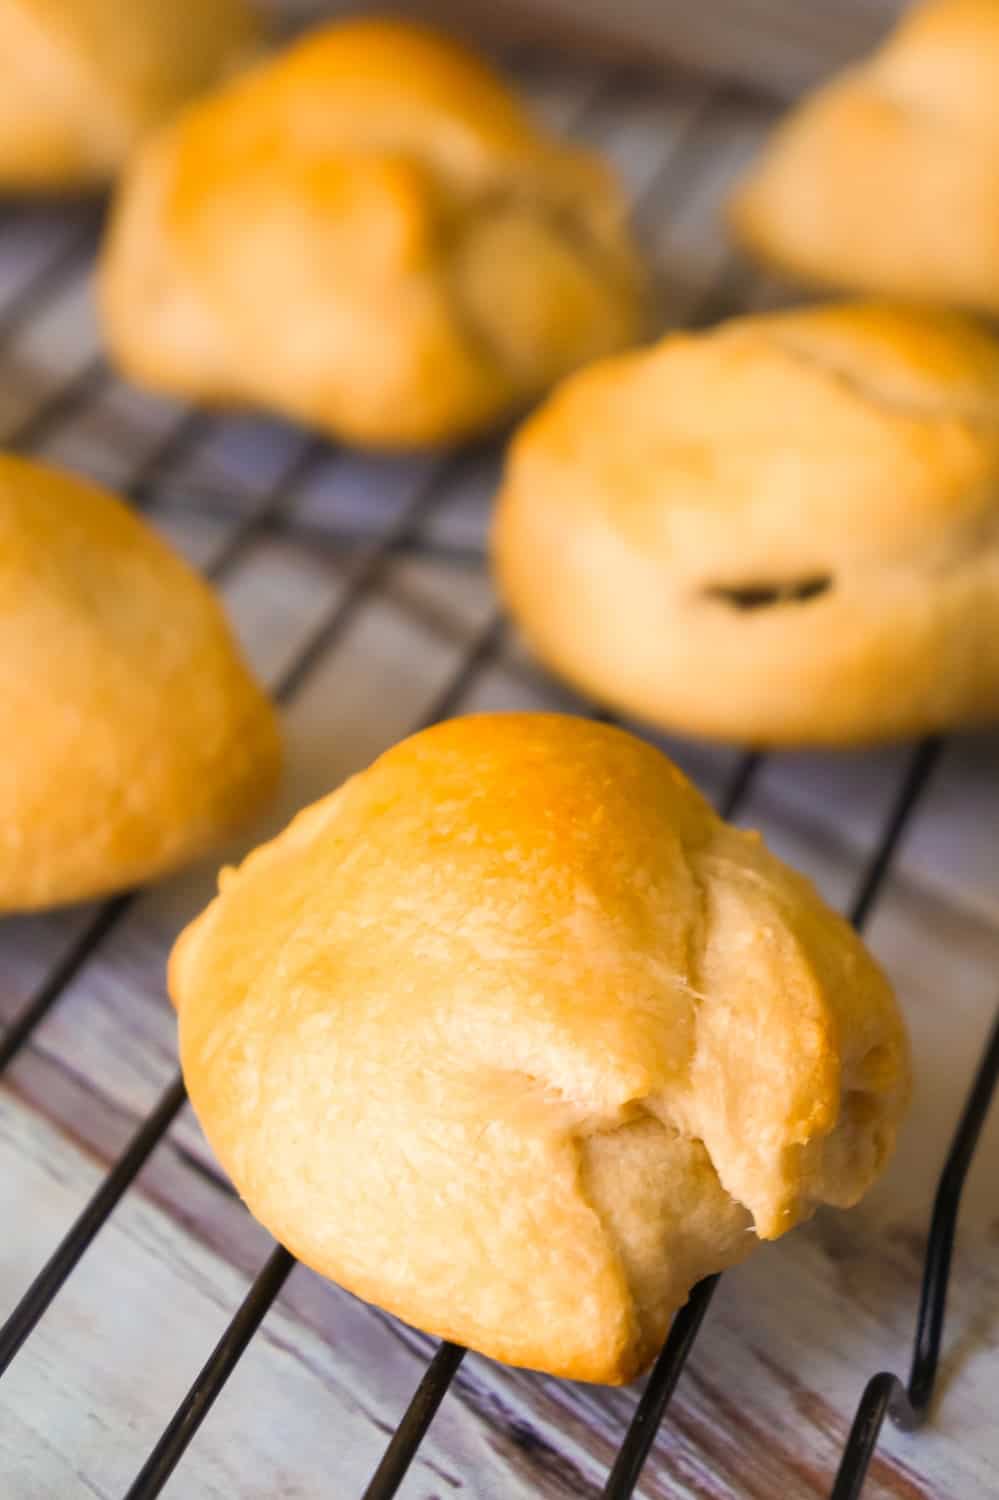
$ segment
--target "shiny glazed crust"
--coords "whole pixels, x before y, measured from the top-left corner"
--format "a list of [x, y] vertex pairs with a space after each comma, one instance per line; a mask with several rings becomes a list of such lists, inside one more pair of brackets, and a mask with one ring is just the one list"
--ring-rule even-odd
[[765, 260], [808, 282], [999, 312], [999, 9], [994, 0], [928, 0], [908, 11], [887, 43], [867, 62], [838, 77], [790, 112], [733, 198], [730, 219], [740, 240]]
[[641, 279], [627, 232], [623, 196], [599, 160], [544, 135], [485, 64], [431, 32], [393, 22], [356, 21], [324, 27], [261, 68], [190, 108], [146, 147], [126, 176], [103, 259], [100, 293], [107, 336], [119, 363], [141, 383], [210, 400], [268, 406], [357, 442], [390, 446], [447, 441], [495, 424], [584, 361], [630, 343], [641, 329]]
[[665, 728], [761, 745], [845, 744], [876, 741], [999, 718], [999, 344], [957, 315], [862, 303], [738, 319], [705, 334], [669, 336], [655, 348], [596, 365], [565, 383], [519, 433], [513, 446], [493, 528], [494, 563], [501, 592], [540, 658], [591, 695]]
[[116, 173], [140, 138], [189, 98], [220, 79], [249, 57], [259, 44], [259, 27], [245, 0], [0, 0], [0, 191], [76, 191], [99, 187]]
[[617, 729], [553, 715], [505, 714], [455, 720], [401, 743], [220, 879], [220, 895], [180, 938], [169, 963], [185, 1079], [204, 1131], [253, 1213], [306, 1263], [412, 1323], [503, 1360], [589, 1381], [626, 1382], [649, 1362], [693, 1283], [788, 1229], [820, 1203], [854, 1204], [877, 1175], [891, 1149], [910, 1086], [906, 1036], [888, 983], [849, 927], [752, 835], [726, 827], [662, 754]]
[[113, 497], [77, 479], [20, 459], [0, 457], [0, 781], [0, 912], [22, 911], [86, 899], [154, 877], [197, 856], [249, 818], [274, 789], [281, 760], [274, 709], [248, 674], [214, 594], [154, 533]]

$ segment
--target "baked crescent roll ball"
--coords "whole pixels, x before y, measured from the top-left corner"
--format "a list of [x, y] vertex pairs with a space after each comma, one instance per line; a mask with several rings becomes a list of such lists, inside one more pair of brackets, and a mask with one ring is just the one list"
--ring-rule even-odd
[[837, 745], [872, 742], [999, 717], [999, 344], [957, 315], [871, 305], [844, 305], [730, 321], [705, 334], [669, 336], [653, 349], [598, 364], [566, 383], [520, 432], [512, 448], [491, 540], [500, 590], [538, 655], [587, 694], [668, 730], [762, 745]]
[[623, 1383], [649, 1364], [691, 1286], [807, 1217], [817, 1204], [853, 1205], [874, 1180], [891, 1150], [909, 1090], [907, 1039], [888, 983], [851, 929], [752, 835], [727, 827], [660, 752], [619, 730], [559, 715], [497, 714], [453, 720], [399, 744], [220, 879], [220, 895], [180, 938], [169, 963], [185, 1080], [205, 1133], [254, 1214], [304, 1262], [415, 1325], [502, 1360], [577, 1379]]
[[259, 41], [258, 24], [243, 0], [53, 0], [0, 0], [0, 191], [75, 191], [98, 187], [115, 175], [140, 138], [191, 96], [214, 83], [248, 57]]
[[255, 71], [193, 106], [146, 147], [127, 174], [103, 257], [101, 288], [106, 335], [121, 366], [141, 384], [207, 400], [269, 407], [358, 443], [387, 447], [455, 440], [496, 423], [587, 359], [633, 342], [641, 327], [640, 275], [625, 225], [624, 199], [607, 168], [594, 157], [547, 136], [485, 64], [434, 33], [403, 24], [368, 20], [328, 25]]
[[0, 854], [0, 912], [26, 911], [95, 897], [167, 872], [203, 852], [253, 815], [275, 787], [281, 759], [275, 713], [245, 667], [216, 598], [205, 583], [116, 498], [79, 479], [20, 459], [0, 455]]
[[908, 12], [880, 52], [805, 99], [782, 123], [732, 202], [732, 225], [742, 241], [764, 259], [809, 282], [999, 312], [999, 7], [994, 0], [929, 0]]

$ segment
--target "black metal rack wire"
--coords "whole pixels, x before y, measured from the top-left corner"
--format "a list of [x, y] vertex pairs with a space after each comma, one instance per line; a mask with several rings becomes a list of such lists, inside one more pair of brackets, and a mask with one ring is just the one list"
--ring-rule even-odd
[[[872, 1375], [862, 1395], [830, 1494], [832, 1500], [859, 1496], [885, 1415], [907, 1429], [923, 1422], [931, 1402], [943, 1331], [950, 1265], [962, 1188], [999, 1075], [999, 1019], [998, 1015], [959, 1120], [937, 1190], [928, 1231], [921, 1298], [916, 1316], [913, 1360], [907, 1383], [888, 1371]], [[0, 1329], [0, 1377], [9, 1366], [182, 1109], [186, 1096], [181, 1076], [174, 1078]], [[160, 1493], [279, 1293], [296, 1262], [280, 1245], [274, 1250], [127, 1492], [126, 1500], [151, 1500]], [[276, 688], [276, 697], [287, 704], [336, 644], [400, 548], [414, 541], [467, 454], [446, 462], [385, 530], [356, 548], [339, 593], [286, 668]], [[606, 1500], [631, 1497], [720, 1278], [700, 1282], [676, 1319], [627, 1429], [603, 1491]], [[851, 903], [850, 917], [858, 929], [865, 928], [940, 758], [943, 743], [932, 737], [913, 749]], [[0, 1038], [0, 1072], [9, 1065], [122, 920], [137, 897], [133, 891], [105, 903]], [[466, 1350], [447, 1342], [439, 1345], [361, 1500], [387, 1500], [395, 1494], [462, 1362]], [[272, 487], [239, 522], [206, 571], [216, 582], [224, 579], [262, 534], [287, 524], [291, 503], [331, 451], [324, 442], [304, 440]], [[45, 399], [7, 440], [8, 446], [35, 450], [112, 379], [101, 357], [95, 357]], [[0, 346], [48, 303], [87, 260], [93, 243], [94, 223], [88, 219], [0, 317]], [[450, 679], [413, 730], [457, 713], [481, 674], [498, 657], [504, 642], [504, 619], [495, 612], [473, 636]], [[131, 475], [128, 490], [136, 505], [148, 505], [168, 467], [204, 435], [216, 418], [185, 412]], [[743, 808], [764, 762], [763, 754], [750, 750], [741, 757], [718, 804], [723, 815], [733, 818]], [[732, 283], [724, 279], [695, 310], [695, 322], [719, 315], [732, 298]], [[668, 182], [675, 193], [690, 165], [677, 150], [656, 173], [652, 195]]]

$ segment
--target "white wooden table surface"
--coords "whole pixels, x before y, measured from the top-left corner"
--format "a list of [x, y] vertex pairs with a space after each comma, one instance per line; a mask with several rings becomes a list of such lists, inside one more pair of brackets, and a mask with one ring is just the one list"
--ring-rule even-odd
[[[918, 1085], [912, 1120], [890, 1173], [862, 1209], [826, 1214], [725, 1277], [642, 1480], [641, 1496], [747, 1500], [825, 1496], [863, 1383], [876, 1368], [907, 1370], [925, 1231], [936, 1174], [999, 995], [999, 737], [980, 734], [950, 743], [872, 920], [870, 940], [896, 981], [914, 1033]], [[381, 460], [326, 448], [312, 454], [284, 508], [226, 571], [222, 590], [256, 668], [272, 682], [419, 493], [432, 497], [417, 528], [395, 552], [286, 708], [291, 763], [280, 807], [242, 842], [245, 848], [416, 724], [495, 607], [479, 558], [497, 466], [492, 451], [453, 460]], [[227, 1188], [189, 1112], [184, 1112], [0, 1383], [0, 1494], [7, 1500], [121, 1496], [272, 1247]], [[209, 564], [302, 452], [303, 434], [267, 421], [209, 419], [162, 448], [185, 414], [120, 384], [101, 363], [89, 292], [88, 213], [19, 207], [0, 218], [0, 436], [127, 487], [142, 478], [151, 517], [198, 563]], [[179, 926], [205, 902], [214, 872], [207, 866], [145, 893], [87, 963], [0, 1083], [0, 1317], [11, 1308], [175, 1071], [175, 1033], [163, 986], [164, 957]], [[165, 1493], [178, 1499], [358, 1496], [424, 1368], [430, 1342], [297, 1267]], [[664, 322], [679, 323], [775, 295], [732, 264], [717, 223], [718, 200], [768, 121], [765, 106], [682, 77], [656, 87], [532, 61], [519, 70], [544, 113], [604, 147], [633, 185], [643, 239], [662, 270]], [[637, 1393], [572, 1386], [468, 1357], [402, 1490], [412, 1500], [461, 1494], [491, 1500], [596, 1497]], [[886, 1428], [865, 1494], [873, 1500], [961, 1500], [999, 1495], [999, 1214], [999, 1116], [988, 1125], [967, 1189], [957, 1247], [939, 1401], [930, 1427], [913, 1439]], [[881, 827], [907, 751], [775, 757], [766, 764], [745, 816], [844, 905]], [[16, 1016], [94, 913], [80, 910], [4, 923], [0, 931], [0, 1021]], [[476, 680], [459, 710], [513, 706], [578, 707], [508, 643]], [[670, 747], [710, 794], [719, 790], [733, 754], [680, 744]]]

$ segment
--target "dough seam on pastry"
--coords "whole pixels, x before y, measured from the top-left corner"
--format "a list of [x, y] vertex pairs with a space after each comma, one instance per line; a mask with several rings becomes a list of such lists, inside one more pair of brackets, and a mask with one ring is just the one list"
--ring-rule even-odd
[[[442, 245], [441, 268], [445, 277], [449, 302], [454, 317], [472, 351], [489, 362], [498, 375], [516, 389], [523, 380], [523, 371], [471, 305], [461, 286], [455, 262], [463, 249], [491, 219], [501, 220], [507, 212], [519, 212], [539, 225], [552, 231], [554, 240], [575, 259], [595, 285], [600, 286], [602, 280], [613, 281], [623, 292], [625, 281], [612, 255], [593, 232], [585, 216], [569, 206], [546, 203], [540, 195], [524, 192], [511, 183], [492, 186], [469, 205], [466, 218], [458, 217]], [[450, 186], [429, 160], [422, 161], [432, 180]]]
[[547, 201], [541, 193], [524, 190], [513, 181], [491, 187], [470, 205], [469, 220], [460, 226], [462, 236], [483, 220], [511, 209], [522, 210], [556, 232], [556, 236], [585, 262], [597, 281], [602, 277], [619, 280], [619, 264], [578, 206], [569, 202], [559, 203]]
[[[661, 976], [660, 983], [678, 989], [691, 1000], [692, 1024], [691, 1048], [678, 1089], [688, 1093], [692, 1091], [699, 1041], [698, 1015], [701, 1005], [712, 1001], [703, 984], [703, 967], [709, 939], [711, 873], [705, 868], [714, 857], [712, 853], [713, 840], [710, 831], [699, 844], [685, 848], [685, 868], [697, 894], [698, 913], [688, 929], [685, 956], [686, 976], [673, 973]], [[750, 1207], [725, 1185], [709, 1145], [700, 1132], [685, 1127], [682, 1119], [671, 1105], [671, 1089], [658, 1092], [650, 1091], [622, 1105], [616, 1125], [619, 1129], [644, 1115], [654, 1119], [665, 1131], [673, 1133], [677, 1139], [700, 1146], [720, 1188], [733, 1203], [753, 1217]]]
[[568, 203], [561, 205], [538, 200], [532, 200], [532, 207], [537, 216], [550, 225], [561, 239], [588, 269], [598, 283], [602, 278], [616, 282], [623, 290], [626, 286], [626, 279], [621, 273], [620, 260], [612, 254], [585, 214], [579, 212], [578, 207]]
[[[605, 1248], [619, 1274], [627, 1296], [628, 1349], [632, 1350], [629, 1363], [638, 1368], [645, 1364], [666, 1332], [675, 1305], [669, 1273], [671, 1247], [664, 1244], [662, 1263], [649, 1275], [644, 1275], [626, 1238], [623, 1225], [615, 1215], [611, 1202], [602, 1201], [596, 1187], [596, 1172], [592, 1143], [598, 1136], [606, 1145], [622, 1132], [641, 1122], [650, 1125], [663, 1135], [664, 1143], [670, 1138], [700, 1148], [718, 1191], [749, 1216], [747, 1231], [755, 1236], [751, 1215], [723, 1186], [708, 1148], [700, 1137], [686, 1134], [647, 1106], [648, 1095], [615, 1123], [573, 1135], [571, 1145], [577, 1164], [577, 1191], [599, 1225]], [[655, 1313], [665, 1307], [667, 1314], [660, 1329], [654, 1326]]]
[[[804, 1165], [809, 1156], [821, 1162], [841, 1122], [845, 1090], [841, 1076], [835, 1089], [835, 1110], [829, 1111], [830, 1096], [820, 1090], [808, 1100], [807, 1112], [797, 1117], [796, 1123], [785, 1117], [776, 1137], [752, 1164], [738, 1163], [739, 1145], [730, 1138], [725, 1145], [726, 1164], [719, 1165], [709, 1144], [705, 1143], [706, 1152], [724, 1190], [748, 1212], [758, 1238], [775, 1238], [774, 1213], [784, 1228], [809, 1217], [821, 1189], [822, 1172], [817, 1172], [812, 1191], [808, 1190]], [[772, 921], [781, 923], [780, 899], [775, 886], [764, 871], [729, 855], [714, 837], [695, 851], [689, 863], [695, 868], [698, 887], [705, 892], [705, 917], [702, 929], [701, 955], [706, 955], [716, 936], [711, 931], [711, 891], [716, 882], [718, 868], [731, 870], [734, 884], [758, 888], [772, 910]], [[708, 1073], [718, 1040], [710, 1046], [695, 1021], [693, 1048], [689, 1074], [691, 1083], [698, 1073], [703, 1051]], [[781, 1189], [775, 1198], [772, 1189], [762, 1199], [754, 1192], [747, 1194], [747, 1175], [756, 1176], [764, 1166], [769, 1175], [780, 1178]], [[784, 929], [802, 965], [814, 975], [817, 990], [823, 983], [814, 970], [807, 948], [788, 926]], [[708, 1024], [717, 1019], [718, 1007], [725, 1004], [725, 982], [716, 996]], [[827, 1015], [823, 1019], [825, 1048], [836, 1044]], [[743, 1192], [735, 1191], [733, 1177], [742, 1177]], [[806, 1015], [799, 1024], [809, 1027], [816, 1022]], [[801, 1082], [796, 1080], [790, 1099], [800, 1092]], [[696, 1106], [697, 1089], [691, 1085], [691, 1097]]]
[[462, 247], [462, 242], [468, 230], [467, 225], [454, 237], [454, 242], [448, 254], [443, 258], [441, 267], [445, 280], [447, 303], [463, 342], [473, 356], [490, 367], [494, 375], [514, 388], [517, 377], [513, 359], [509, 358], [491, 329], [472, 307], [469, 300], [463, 293], [454, 262]]
[[984, 404], [966, 405], [957, 400], [951, 404], [943, 397], [925, 402], [911, 396], [906, 397], [865, 373], [861, 365], [852, 365], [833, 356], [825, 357], [818, 353], [813, 345], [806, 346], [779, 329], [771, 328], [767, 333], [759, 335], [762, 347], [785, 356], [802, 369], [825, 375], [880, 411], [895, 414], [919, 421], [956, 421], [987, 430], [999, 428], [999, 413], [985, 408]]

